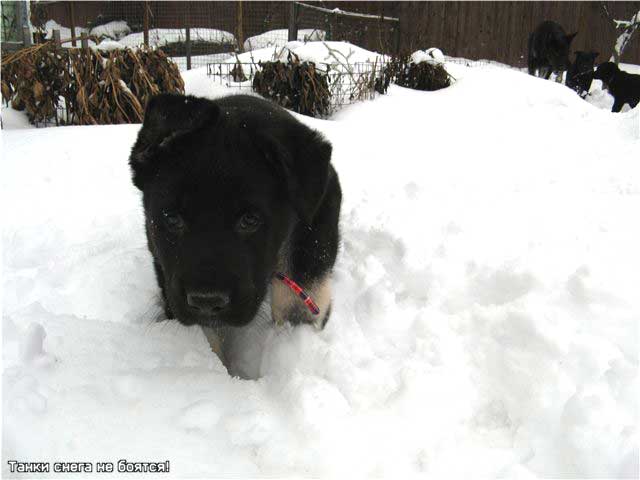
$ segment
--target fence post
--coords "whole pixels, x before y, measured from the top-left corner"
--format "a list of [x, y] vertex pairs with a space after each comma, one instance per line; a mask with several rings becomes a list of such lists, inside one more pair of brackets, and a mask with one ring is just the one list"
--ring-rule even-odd
[[61, 39], [60, 30], [58, 29], [53, 29], [52, 34], [54, 44], [56, 48], [60, 48], [61, 46]]
[[298, 36], [297, 19], [297, 15], [298, 7], [297, 3], [294, 1], [290, 3], [289, 21], [288, 34], [288, 41], [296, 41]]
[[186, 33], [186, 62], [187, 70], [191, 70], [191, 44], [190, 31], [190, 27], [187, 25], [185, 29]]
[[148, 1], [145, 0], [143, 6], [144, 10], [143, 15], [143, 32], [144, 44], [147, 48], [149, 45], [149, 10]]
[[243, 23], [243, 4], [242, 0], [238, 0], [236, 3], [237, 7], [237, 30], [238, 48], [240, 52], [244, 52], [244, 46]]
[[76, 40], [75, 19], [75, 15], [74, 2], [69, 2], [69, 4], [71, 27], [72, 47], [76, 47], [77, 45]]
[[395, 26], [394, 27], [393, 38], [394, 36], [394, 52], [395, 54], [399, 54], [400, 48], [400, 38], [401, 40], [400, 31], [400, 22], [397, 22]]
[[89, 48], [88, 40], [88, 36], [86, 32], [84, 31], [82, 32], [81, 33], [81, 47], [85, 53], [86, 52], [87, 52]]
[[24, 27], [22, 28], [23, 38], [23, 43], [25, 47], [29, 47], [33, 44], [29, 27]]

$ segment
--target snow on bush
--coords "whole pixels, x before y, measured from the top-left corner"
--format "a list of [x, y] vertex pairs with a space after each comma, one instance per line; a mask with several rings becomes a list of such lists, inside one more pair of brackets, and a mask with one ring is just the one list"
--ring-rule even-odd
[[[333, 105], [345, 105], [361, 99], [373, 97], [373, 78], [381, 74], [382, 64], [387, 58], [383, 55], [369, 51], [347, 42], [336, 42], [328, 41], [303, 43], [299, 41], [287, 42], [283, 47], [270, 47], [248, 52], [229, 58], [226, 63], [233, 64], [237, 62], [252, 64], [243, 68], [248, 75], [261, 68], [258, 62], [288, 62], [292, 59], [315, 63], [318, 70], [328, 76]], [[234, 83], [229, 78], [229, 86]]]
[[[234, 35], [228, 32], [216, 29], [202, 28], [192, 28], [190, 31], [190, 38], [192, 42], [203, 42], [225, 44], [235, 45], [236, 41]], [[170, 29], [156, 28], [149, 30], [149, 45], [153, 47], [158, 47], [165, 46], [172, 43], [180, 43], [186, 41], [186, 33], [185, 29]], [[140, 46], [144, 44], [144, 37], [143, 32], [136, 32], [123, 37], [119, 41], [123, 46], [130, 47]]]
[[114, 21], [95, 27], [91, 29], [90, 34], [102, 39], [118, 40], [123, 37], [131, 33], [131, 30], [128, 25], [125, 21], [119, 20], [121, 21]]
[[[45, 39], [49, 40], [53, 39], [53, 30], [60, 30], [60, 39], [63, 41], [72, 37], [71, 29], [63, 26], [59, 24], [53, 20], [49, 20], [44, 24], [45, 35]], [[88, 29], [80, 27], [75, 27], [75, 33], [77, 37], [80, 37], [82, 33], [88, 33]], [[61, 45], [65, 48], [72, 48], [72, 42], [66, 42]], [[88, 40], [89, 46], [95, 46], [95, 42], [91, 40]], [[79, 46], [81, 41], [77, 40], [76, 45]]]
[[[244, 43], [244, 50], [248, 51], [271, 47], [282, 47], [288, 43], [288, 29], [279, 29], [277, 30], [273, 30], [248, 38]], [[315, 29], [299, 29], [297, 36], [297, 40], [302, 42], [317, 41], [321, 41], [325, 39], [326, 35], [326, 31]]]
[[413, 63], [418, 63], [425, 62], [434, 65], [440, 65], [445, 63], [445, 58], [441, 50], [437, 48], [430, 48], [425, 51], [419, 50], [413, 53], [411, 56]]
[[91, 47], [97, 50], [108, 51], [121, 49], [125, 48], [121, 43], [115, 40], [108, 39], [104, 39], [98, 44]]

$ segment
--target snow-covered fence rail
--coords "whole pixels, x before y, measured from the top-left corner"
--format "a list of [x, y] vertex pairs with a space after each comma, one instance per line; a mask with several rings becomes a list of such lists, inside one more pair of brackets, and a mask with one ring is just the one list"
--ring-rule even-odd
[[332, 40], [347, 41], [385, 54], [397, 53], [400, 48], [400, 18], [382, 14], [376, 15], [365, 13], [348, 11], [341, 8], [326, 8], [301, 2], [295, 2], [291, 4], [295, 9], [295, 15], [292, 15], [292, 22], [295, 18], [295, 25], [290, 27], [289, 32], [299, 28], [318, 28], [326, 31], [325, 40]]

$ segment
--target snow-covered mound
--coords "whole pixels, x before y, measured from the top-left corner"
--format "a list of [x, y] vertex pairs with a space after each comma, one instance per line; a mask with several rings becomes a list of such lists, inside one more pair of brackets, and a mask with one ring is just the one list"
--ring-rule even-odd
[[[228, 44], [232, 45], [236, 43], [235, 37], [232, 33], [221, 30], [205, 28], [192, 28], [190, 31], [190, 38], [192, 42], [202, 42]], [[149, 30], [149, 45], [153, 47], [159, 47], [174, 43], [186, 41], [186, 33], [185, 29], [172, 29], [156, 28]], [[143, 32], [136, 32], [119, 39], [119, 43], [126, 47], [136, 47], [144, 44], [144, 37]]]
[[[276, 30], [271, 30], [255, 36], [250, 37], [244, 41], [244, 50], [247, 51], [273, 47], [281, 48], [288, 43], [288, 29], [278, 29]], [[326, 31], [315, 29], [299, 29], [297, 35], [297, 40], [302, 42], [315, 41], [321, 41], [325, 39], [326, 35]]]
[[271, 47], [250, 51], [229, 59], [228, 63], [234, 63], [238, 60], [243, 63], [273, 61], [287, 62], [291, 52], [302, 61], [309, 61], [318, 64], [347, 64], [374, 62], [380, 63], [384, 56], [380, 54], [366, 50], [358, 46], [345, 42], [323, 41], [307, 42], [293, 41], [284, 43], [281, 47]]
[[90, 34], [95, 36], [101, 39], [118, 40], [132, 32], [128, 25], [125, 21], [119, 20], [121, 21], [114, 21], [95, 27], [91, 29]]
[[430, 48], [424, 51], [420, 50], [413, 53], [411, 56], [413, 63], [418, 63], [425, 62], [434, 65], [440, 65], [445, 63], [445, 57], [441, 50], [437, 48]]
[[[228, 340], [232, 371], [258, 380], [233, 379], [208, 348], [201, 330], [162, 321], [151, 260], [146, 245], [139, 194], [130, 182], [127, 159], [138, 125], [3, 131], [2, 220], [4, 314], [3, 327], [3, 473], [8, 474], [6, 459], [109, 461], [128, 460], [170, 461], [172, 475], [199, 477], [329, 476], [350, 477], [430, 475], [436, 478], [535, 477], [638, 477], [638, 353], [640, 212], [639, 109], [615, 115], [586, 103], [566, 87], [512, 70], [446, 64], [458, 82], [438, 92], [419, 92], [391, 86], [388, 95], [347, 109], [330, 122], [298, 117], [330, 138], [344, 194], [341, 250], [335, 272], [333, 315], [326, 329], [275, 327], [263, 316]], [[218, 97], [204, 70], [194, 70], [186, 78], [188, 93]]]
[[[53, 39], [53, 30], [60, 30], [60, 39], [64, 41], [67, 39], [72, 38], [72, 34], [71, 29], [63, 26], [59, 24], [53, 20], [49, 20], [44, 24], [45, 35], [45, 39], [49, 40]], [[80, 37], [82, 33], [89, 33], [88, 29], [80, 27], [75, 27], [75, 33], [77, 37]], [[72, 48], [73, 46], [71, 42], [67, 42], [62, 44], [63, 48]], [[88, 40], [89, 46], [95, 46], [95, 42], [92, 40]], [[80, 47], [79, 41], [77, 41], [77, 46]]]

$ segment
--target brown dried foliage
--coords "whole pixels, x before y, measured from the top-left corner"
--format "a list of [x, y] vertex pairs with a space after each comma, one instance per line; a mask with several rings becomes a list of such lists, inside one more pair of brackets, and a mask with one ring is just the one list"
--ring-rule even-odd
[[385, 93], [390, 81], [400, 86], [418, 90], [433, 91], [448, 87], [451, 83], [452, 78], [442, 65], [435, 65], [425, 62], [413, 63], [409, 55], [393, 56], [385, 68], [383, 76], [377, 83], [376, 88], [380, 93]]
[[184, 93], [184, 84], [177, 67], [162, 51], [145, 49], [141, 50], [124, 49], [107, 52], [76, 49], [60, 49], [50, 42], [18, 51], [2, 59], [2, 97], [5, 104], [11, 104], [15, 109], [25, 110], [31, 122], [37, 124], [49, 123], [82, 125], [99, 124], [141, 123], [146, 104], [151, 96], [163, 92]]
[[301, 62], [294, 54], [289, 53], [288, 63], [280, 62], [258, 62], [261, 68], [255, 73], [252, 86], [254, 91], [288, 109], [302, 114], [314, 117], [327, 117], [331, 112], [331, 95], [327, 75], [317, 69], [313, 62]]

